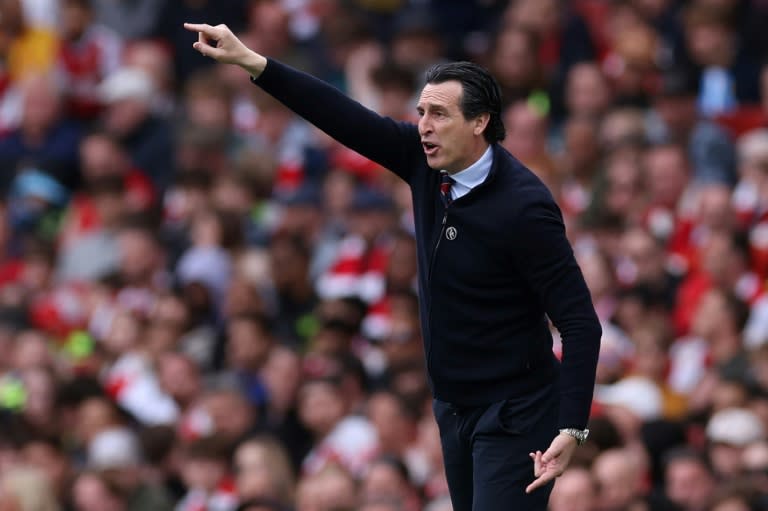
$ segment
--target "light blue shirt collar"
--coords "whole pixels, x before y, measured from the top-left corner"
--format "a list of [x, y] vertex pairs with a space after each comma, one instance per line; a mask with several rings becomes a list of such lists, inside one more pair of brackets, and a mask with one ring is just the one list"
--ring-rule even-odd
[[482, 156], [468, 168], [451, 175], [454, 181], [455, 181], [451, 188], [451, 197], [454, 200], [464, 195], [484, 181], [490, 172], [493, 159], [493, 151], [490, 145]]

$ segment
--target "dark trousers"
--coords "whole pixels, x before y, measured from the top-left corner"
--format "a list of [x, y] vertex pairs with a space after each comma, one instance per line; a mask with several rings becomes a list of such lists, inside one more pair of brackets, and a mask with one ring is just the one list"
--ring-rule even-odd
[[534, 480], [533, 461], [528, 454], [537, 450], [545, 452], [557, 434], [558, 399], [557, 385], [553, 384], [525, 397], [511, 399], [479, 407], [462, 407], [434, 399], [433, 406], [440, 432], [446, 475], [454, 511], [545, 511], [554, 482], [526, 495], [525, 488]]

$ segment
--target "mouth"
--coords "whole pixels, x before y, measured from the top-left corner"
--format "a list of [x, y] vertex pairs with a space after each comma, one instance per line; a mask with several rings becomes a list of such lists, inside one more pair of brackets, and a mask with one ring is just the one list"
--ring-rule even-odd
[[422, 142], [422, 144], [424, 151], [427, 156], [434, 156], [439, 149], [439, 146], [433, 143], [429, 142]]

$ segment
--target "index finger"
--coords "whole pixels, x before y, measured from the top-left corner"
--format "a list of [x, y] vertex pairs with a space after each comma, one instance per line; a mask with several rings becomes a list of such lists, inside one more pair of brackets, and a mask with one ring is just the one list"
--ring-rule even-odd
[[201, 33], [206, 36], [213, 37], [216, 35], [216, 28], [208, 24], [204, 24], [184, 23], [184, 28], [190, 31]]
[[556, 477], [556, 473], [549, 471], [551, 472], [546, 472], [539, 477], [534, 480], [526, 489], [526, 493], [530, 493], [535, 490], [543, 486]]

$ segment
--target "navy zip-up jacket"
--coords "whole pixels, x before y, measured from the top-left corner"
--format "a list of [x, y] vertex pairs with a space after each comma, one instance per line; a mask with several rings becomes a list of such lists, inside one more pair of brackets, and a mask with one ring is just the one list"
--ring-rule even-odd
[[[473, 406], [519, 397], [553, 382], [560, 382], [559, 427], [585, 428], [588, 419], [594, 385], [601, 330], [588, 290], [566, 236], [560, 210], [545, 185], [529, 170], [498, 144], [494, 144], [492, 169], [486, 181], [445, 207], [439, 195], [439, 172], [429, 168], [416, 126], [378, 115], [322, 81], [270, 59], [264, 71], [254, 82], [282, 103], [338, 141], [397, 174], [410, 184], [414, 207], [419, 275], [420, 314], [430, 383], [436, 399], [458, 405]], [[554, 355], [546, 314], [561, 333], [563, 348], [562, 365]]]

